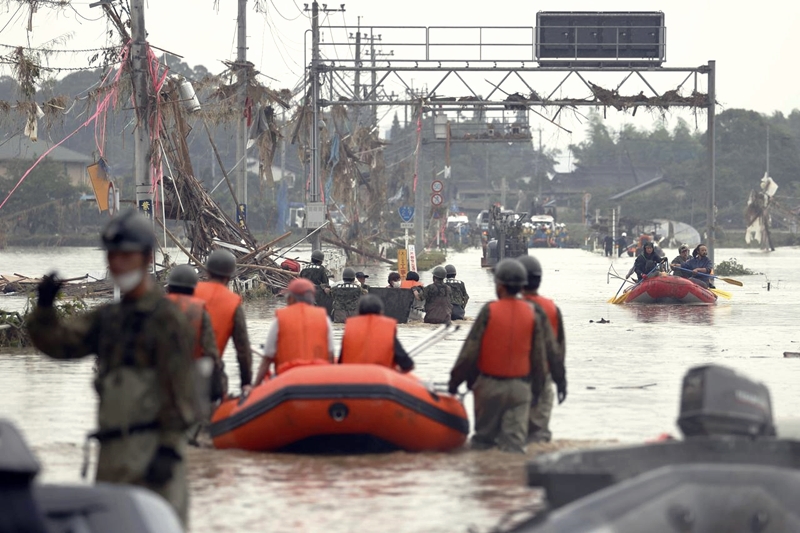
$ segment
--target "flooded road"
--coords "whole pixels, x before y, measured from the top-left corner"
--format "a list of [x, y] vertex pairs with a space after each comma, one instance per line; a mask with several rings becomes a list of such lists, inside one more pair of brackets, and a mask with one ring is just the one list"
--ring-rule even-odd
[[[800, 283], [796, 265], [800, 249], [784, 248], [772, 253], [733, 249], [717, 250], [716, 261], [735, 257], [744, 265], [765, 275], [741, 277], [743, 288], [717, 282], [717, 287], [733, 293], [733, 298], [709, 307], [653, 306], [614, 306], [606, 303], [621, 282], [605, 278], [610, 259], [579, 250], [530, 250], [544, 265], [542, 294], [554, 298], [562, 310], [567, 338], [568, 400], [554, 409], [552, 428], [556, 440], [640, 442], [665, 431], [676, 434], [679, 386], [684, 372], [691, 366], [712, 362], [730, 366], [769, 385], [777, 420], [794, 416], [800, 395], [797, 385], [799, 359], [783, 359], [783, 351], [800, 351], [795, 329]], [[524, 487], [523, 458], [500, 453], [406, 454], [329, 458], [193, 449], [190, 456], [192, 497], [191, 531], [200, 532], [258, 529], [282, 532], [388, 530], [400, 532], [488, 531], [509, 512], [523, 506], [535, 506], [540, 500], [539, 492]], [[43, 481], [78, 482], [84, 435], [94, 427], [95, 405], [91, 361], [56, 362], [28, 352], [0, 355], [0, 386], [3, 392], [0, 415], [18, 423], [44, 465]], [[88, 249], [0, 250], [0, 272], [34, 276], [56, 267], [64, 276], [101, 275], [104, 269], [102, 252]], [[479, 268], [479, 250], [449, 254], [471, 296], [466, 315], [473, 317], [494, 296], [490, 273]], [[467, 321], [459, 332], [417, 357], [416, 374], [427, 381], [445, 382], [469, 326]], [[262, 343], [280, 300], [246, 303], [252, 344]], [[434, 326], [401, 324], [397, 333], [407, 347], [428, 333]], [[371, 286], [385, 286], [388, 272], [384, 267], [365, 267]], [[0, 295], [0, 309], [19, 310], [26, 306], [23, 298]], [[225, 356], [232, 386], [238, 386], [235, 355], [229, 348]], [[633, 260], [614, 260], [617, 271], [626, 272]], [[432, 279], [427, 271], [420, 276], [426, 284]], [[336, 326], [337, 343], [342, 326]], [[471, 395], [465, 401], [471, 412]]]

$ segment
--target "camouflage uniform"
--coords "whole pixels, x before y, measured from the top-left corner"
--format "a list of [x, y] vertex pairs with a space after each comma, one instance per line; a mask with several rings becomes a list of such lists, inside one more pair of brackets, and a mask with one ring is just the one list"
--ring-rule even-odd
[[307, 279], [316, 285], [322, 287], [323, 289], [329, 287], [329, 279], [327, 271], [323, 265], [311, 263], [305, 266], [299, 274], [299, 277]]
[[[481, 375], [478, 369], [478, 361], [481, 352], [483, 336], [489, 321], [489, 304], [485, 304], [472, 327], [451, 372], [450, 384], [459, 384], [466, 380], [468, 388], [475, 391], [475, 433], [472, 438], [472, 446], [477, 449], [486, 449], [497, 445], [502, 451], [524, 451], [523, 447], [526, 441], [531, 399], [541, 396], [546, 380], [548, 360], [557, 356], [557, 347], [547, 316], [538, 306], [533, 306], [535, 310], [534, 338], [531, 353], [531, 374], [530, 383], [519, 379], [498, 379]], [[502, 396], [516, 400], [517, 407], [512, 411], [513, 415], [506, 427], [510, 434], [497, 435], [506, 406], [493, 399]], [[556, 367], [555, 374], [561, 371]]]
[[452, 278], [446, 278], [444, 282], [451, 290], [451, 302], [453, 306], [451, 320], [459, 320], [464, 318], [465, 314], [465, 308], [469, 300], [469, 296], [463, 281]]
[[423, 289], [421, 296], [425, 301], [425, 315], [424, 322], [434, 324], [443, 324], [451, 322], [452, 308], [452, 293], [450, 287], [441, 282], [434, 282]]
[[99, 395], [98, 423], [99, 431], [95, 434], [101, 443], [96, 476], [97, 481], [138, 485], [154, 491], [169, 501], [186, 525], [188, 505], [188, 491], [185, 460], [181, 460], [173, 467], [171, 480], [156, 486], [147, 481], [148, 468], [160, 447], [170, 448], [185, 458], [186, 429], [193, 423], [194, 380], [191, 327], [179, 309], [154, 288], [137, 300], [105, 305], [85, 314], [62, 322], [53, 308], [37, 306], [28, 321], [27, 327], [34, 344], [39, 350], [56, 359], [75, 359], [96, 353], [99, 367], [95, 387]]
[[[553, 391], [556, 380], [565, 380], [565, 337], [562, 317], [560, 309], [556, 308], [558, 315], [558, 324], [559, 334], [555, 338], [549, 319], [547, 321], [547, 327], [553, 336], [555, 353], [548, 353], [548, 365], [551, 370], [547, 375], [544, 387], [535, 404], [531, 406], [529, 419], [528, 442], [549, 442], [553, 436], [548, 426], [555, 401], [555, 395]], [[543, 310], [537, 305], [537, 312], [544, 314]], [[555, 370], [556, 378], [552, 375]]]
[[333, 301], [333, 323], [344, 323], [348, 317], [357, 315], [358, 303], [361, 296], [367, 293], [358, 282], [342, 282], [331, 289]]

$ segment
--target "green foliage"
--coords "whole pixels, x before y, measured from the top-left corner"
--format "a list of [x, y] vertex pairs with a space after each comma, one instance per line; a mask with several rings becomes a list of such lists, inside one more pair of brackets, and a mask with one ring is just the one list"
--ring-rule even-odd
[[[24, 181], [23, 185], [19, 187], [9, 200], [4, 207], [4, 214], [31, 208], [55, 200], [73, 199], [77, 200], [80, 194], [79, 190], [70, 183], [62, 165], [55, 162], [45, 160], [34, 168]], [[0, 175], [0, 194], [4, 198], [12, 190], [19, 180], [33, 163], [33, 160], [15, 160], [4, 163], [5, 169], [4, 175]]]
[[737, 259], [731, 257], [731, 259], [723, 261], [715, 265], [714, 270], [714, 274], [720, 276], [731, 276], [754, 275], [758, 273], [751, 270], [738, 263]]
[[[10, 348], [8, 347], [21, 348], [28, 347], [32, 345], [31, 339], [28, 335], [25, 323], [31, 314], [34, 307], [34, 296], [30, 296], [24, 313], [14, 312], [9, 312], [0, 310], [0, 326], [8, 326], [0, 330], [0, 347]], [[60, 298], [58, 303], [55, 304], [55, 309], [59, 318], [64, 319], [86, 312], [88, 307], [83, 299], [79, 298]]]

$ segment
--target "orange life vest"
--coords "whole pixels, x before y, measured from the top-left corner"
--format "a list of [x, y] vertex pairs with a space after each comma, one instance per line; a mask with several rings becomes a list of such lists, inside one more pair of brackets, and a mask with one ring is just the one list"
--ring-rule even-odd
[[413, 287], [419, 286], [423, 286], [422, 282], [411, 280], [403, 280], [400, 288], [409, 289]]
[[369, 314], [351, 317], [346, 320], [340, 359], [340, 363], [348, 364], [376, 364], [394, 368], [394, 342], [396, 334], [396, 320], [381, 315]]
[[532, 296], [534, 295], [525, 295], [526, 299], [535, 303], [540, 306], [547, 316], [548, 318], [554, 334], [557, 340], [559, 334], [559, 330], [558, 309], [554, 301], [540, 295]]
[[489, 304], [489, 320], [483, 335], [478, 365], [480, 372], [489, 376], [505, 378], [524, 378], [531, 374], [530, 353], [532, 345], [535, 320], [534, 311], [528, 302], [512, 297], [498, 300]]
[[196, 285], [194, 296], [204, 301], [211, 320], [218, 349], [219, 356], [222, 357], [226, 346], [233, 332], [235, 312], [241, 303], [241, 297], [218, 282], [200, 282]]
[[326, 309], [305, 303], [299, 302], [276, 311], [276, 317], [278, 324], [278, 333], [277, 348], [274, 360], [276, 372], [280, 373], [280, 367], [288, 362], [303, 360], [319, 360], [330, 363], [329, 356], [331, 348], [328, 344], [328, 321]]
[[193, 355], [196, 360], [202, 358], [202, 324], [203, 314], [205, 310], [205, 302], [198, 298], [186, 294], [170, 293], [165, 296], [177, 305], [187, 318], [195, 334], [195, 339]]

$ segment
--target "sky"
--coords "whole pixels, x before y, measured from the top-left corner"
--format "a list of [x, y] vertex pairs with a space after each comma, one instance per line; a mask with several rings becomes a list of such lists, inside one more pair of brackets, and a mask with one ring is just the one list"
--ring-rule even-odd
[[[800, 50], [800, 3], [770, 0], [745, 4], [717, 1], [686, 0], [652, 1], [542, 0], [538, 2], [506, 0], [481, 1], [471, 0], [405, 0], [399, 3], [382, 0], [352, 0], [345, 3], [345, 12], [333, 12], [321, 17], [323, 41], [346, 40], [348, 30], [334, 30], [327, 26], [357, 26], [386, 26], [410, 26], [417, 30], [379, 30], [384, 42], [407, 43], [419, 42], [423, 27], [464, 26], [506, 26], [535, 27], [537, 11], [647, 11], [664, 11], [667, 30], [667, 67], [694, 67], [716, 59], [718, 111], [728, 108], [749, 108], [764, 113], [787, 112], [800, 107], [799, 77], [795, 72], [795, 51]], [[180, 56], [190, 65], [203, 64], [213, 72], [223, 71], [222, 61], [236, 58], [236, 0], [212, 0], [145, 0], [149, 43]], [[303, 12], [304, 3], [291, 0], [260, 0], [263, 13], [254, 12], [255, 0], [248, 0], [248, 59], [267, 77], [262, 80], [276, 88], [295, 88], [302, 78], [303, 66], [310, 56], [304, 56], [304, 40], [311, 25], [307, 13]], [[42, 6], [33, 16], [33, 32], [27, 33], [28, 8], [18, 10], [17, 0], [0, 1], [0, 44], [37, 46], [64, 34], [71, 36], [63, 48], [78, 49], [107, 46], [109, 27], [98, 8], [89, 8], [90, 0], [73, 1], [73, 8], [57, 12]], [[568, 144], [582, 140], [586, 117], [565, 113], [557, 117], [562, 129], [534, 116], [534, 127], [542, 127], [544, 145], [566, 151]], [[609, 111], [608, 118], [612, 128], [629, 121], [640, 127], [649, 127], [661, 119], [671, 124], [680, 116], [699, 130], [705, 130], [705, 117], [676, 109], [667, 115], [639, 113], [634, 117]], [[86, 54], [62, 54], [50, 59], [52, 67], [85, 66]], [[476, 73], [468, 81], [478, 94], [486, 94], [499, 77]], [[537, 91], [548, 93], [560, 81], [549, 75], [526, 78]], [[589, 91], [581, 84], [567, 83], [558, 94], [567, 97], [586, 97]], [[438, 93], [461, 97], [470, 93], [464, 87], [448, 80]], [[385, 45], [378, 50], [383, 53], [394, 51], [396, 58], [420, 52], [419, 48]], [[675, 87], [684, 77], [656, 77], [653, 83], [659, 91]], [[525, 29], [515, 31], [488, 30], [483, 34], [510, 40], [526, 33]], [[588, 81], [614, 87], [622, 78], [597, 74]], [[322, 50], [331, 60], [353, 53], [349, 46]], [[632, 80], [622, 87], [621, 94], [635, 94], [647, 88]], [[414, 77], [416, 86], [436, 84], [436, 80], [421, 74]], [[395, 110], [381, 109], [382, 127], [387, 127]], [[465, 30], [457, 35], [459, 41], [475, 42], [474, 32]], [[386, 92], [401, 91], [399, 83], [386, 83]], [[511, 84], [503, 87], [511, 93], [525, 86]], [[700, 91], [705, 92], [705, 77], [701, 77]], [[462, 49], [460, 58], [475, 55]], [[328, 8], [338, 8], [341, 3], [328, 2]], [[554, 109], [544, 115], [553, 117]]]

